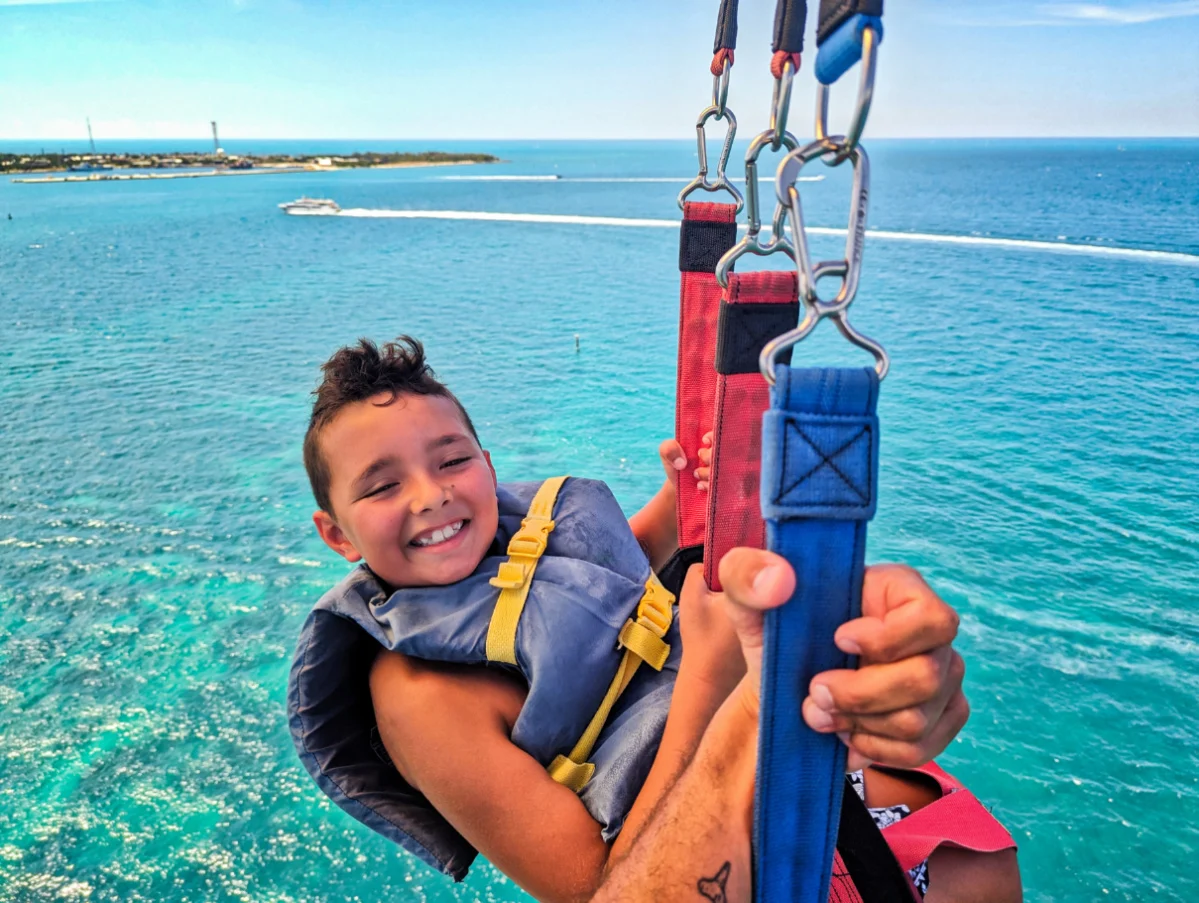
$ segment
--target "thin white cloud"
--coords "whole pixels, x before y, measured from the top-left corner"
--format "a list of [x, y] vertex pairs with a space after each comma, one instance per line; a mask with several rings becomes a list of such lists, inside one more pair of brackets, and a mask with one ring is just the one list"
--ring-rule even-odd
[[1094, 3], [1058, 3], [1042, 5], [1038, 11], [1049, 17], [1077, 22], [1120, 24], [1138, 24], [1167, 19], [1199, 16], [1199, 0], [1174, 0], [1174, 2], [1161, 2], [1123, 7]]
[[942, 24], [979, 27], [1023, 27], [1109, 25], [1134, 25], [1169, 19], [1199, 16], [1199, 0], [1165, 0], [1161, 2], [1142, 3], [1138, 5], [1115, 5], [1104, 3], [1067, 2], [1040, 4], [1024, 15], [1006, 16], [1001, 13], [997, 15], [936, 17]]
[[61, 5], [87, 3], [104, 2], [107, 0], [0, 0], [0, 8], [5, 7], [33, 6], [44, 5]]

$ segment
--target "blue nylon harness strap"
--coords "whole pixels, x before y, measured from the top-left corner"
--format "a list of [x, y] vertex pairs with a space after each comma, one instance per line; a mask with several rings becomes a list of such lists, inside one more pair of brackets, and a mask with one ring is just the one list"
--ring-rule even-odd
[[876, 510], [878, 427], [876, 412], [879, 379], [873, 369], [795, 369], [781, 364], [763, 425], [761, 501], [768, 548], [788, 559], [796, 573], [796, 592], [786, 605], [765, 614], [759, 741], [754, 817], [755, 901], [826, 903], [844, 784], [846, 749], [835, 735], [817, 734], [803, 723], [800, 709], [812, 677], [825, 670], [855, 666], [850, 657], [835, 647], [832, 635], [841, 624], [859, 615], [867, 523]]
[[818, 81], [824, 85], [831, 85], [862, 58], [863, 33], [867, 27], [875, 31], [877, 41], [881, 41], [883, 35], [882, 12], [883, 0], [822, 0], [817, 31], [817, 44], [818, 50], [814, 72]]
[[857, 16], [879, 17], [883, 15], [883, 0], [821, 0], [817, 20], [817, 46], [822, 47], [831, 35], [849, 20]]

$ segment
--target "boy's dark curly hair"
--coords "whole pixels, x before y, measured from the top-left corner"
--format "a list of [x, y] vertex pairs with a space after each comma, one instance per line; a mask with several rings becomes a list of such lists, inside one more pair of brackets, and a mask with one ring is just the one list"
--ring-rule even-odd
[[450, 399], [458, 409], [465, 424], [477, 443], [478, 435], [468, 414], [457, 398], [438, 380], [426, 361], [422, 344], [410, 336], [403, 335], [381, 347], [364, 337], [355, 345], [342, 347], [322, 365], [323, 379], [314, 392], [313, 410], [303, 445], [303, 460], [316, 502], [321, 509], [332, 514], [332, 506], [329, 494], [331, 474], [320, 447], [320, 433], [345, 406], [390, 392], [389, 404], [402, 394], [438, 396]]

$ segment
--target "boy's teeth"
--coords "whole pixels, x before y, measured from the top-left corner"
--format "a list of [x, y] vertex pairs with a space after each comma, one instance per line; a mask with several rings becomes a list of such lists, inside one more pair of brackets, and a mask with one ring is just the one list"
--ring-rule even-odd
[[451, 538], [459, 532], [463, 525], [463, 521], [459, 521], [435, 531], [425, 537], [420, 538], [415, 541], [417, 545], [425, 547], [441, 543]]

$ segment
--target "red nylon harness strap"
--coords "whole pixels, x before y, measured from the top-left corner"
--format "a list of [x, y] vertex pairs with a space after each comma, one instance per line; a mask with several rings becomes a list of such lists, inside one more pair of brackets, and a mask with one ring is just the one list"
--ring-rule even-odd
[[716, 387], [715, 357], [718, 315], [721, 291], [714, 274], [717, 261], [736, 241], [736, 207], [732, 204], [687, 202], [684, 207], [679, 260], [681, 283], [676, 399], [676, 437], [683, 449], [688, 465], [678, 478], [677, 523], [680, 549], [697, 546], [704, 542], [707, 500], [697, 489], [694, 472], [699, 463], [698, 453], [703, 436], [711, 429]]
[[[720, 352], [715, 391], [713, 450], [708, 495], [707, 527], [704, 556], [706, 582], [714, 590], [719, 591], [718, 564], [725, 553], [735, 546], [764, 547], [765, 531], [759, 500], [762, 417], [769, 405], [769, 388], [757, 368], [757, 354], [766, 340], [795, 325], [797, 314], [797, 275], [795, 271], [767, 271], [730, 275], [726, 297], [722, 299], [718, 341]], [[789, 324], [778, 328], [789, 318]]]
[[979, 852], [996, 852], [1017, 847], [1015, 841], [1004, 827], [970, 791], [933, 762], [914, 770], [934, 778], [941, 787], [942, 797], [883, 830], [883, 834], [902, 869], [911, 869], [927, 858], [941, 845]]
[[[886, 769], [899, 775], [915, 773], [932, 777], [940, 787], [941, 797], [899, 821], [882, 829], [882, 835], [900, 867], [906, 872], [923, 862], [940, 846], [945, 846], [986, 853], [1016, 848], [1016, 843], [1009, 833], [968, 789], [933, 762], [909, 771], [902, 769]], [[834, 860], [833, 879], [830, 885], [829, 903], [862, 903], [862, 899], [838, 853]], [[913, 889], [914, 899], [920, 899], [918, 893]]]

